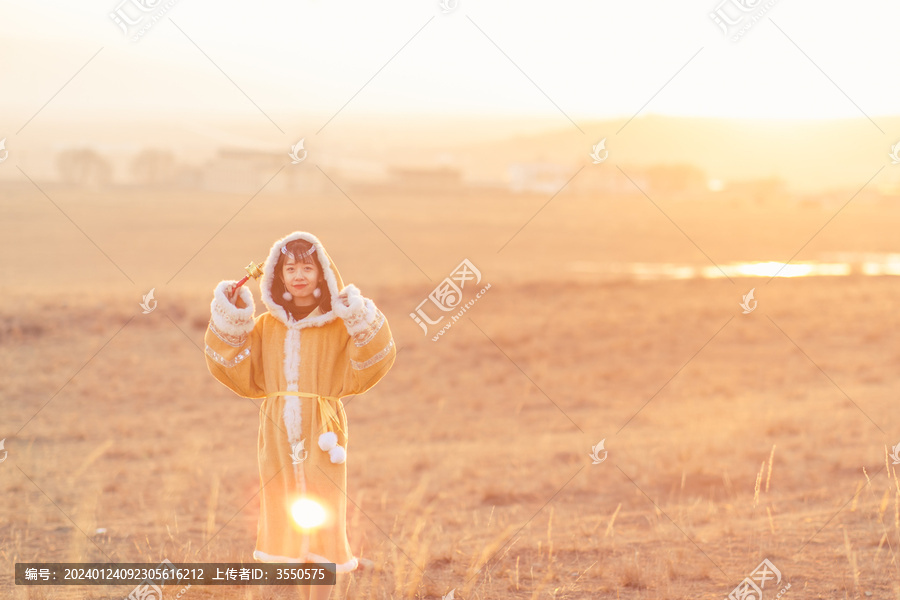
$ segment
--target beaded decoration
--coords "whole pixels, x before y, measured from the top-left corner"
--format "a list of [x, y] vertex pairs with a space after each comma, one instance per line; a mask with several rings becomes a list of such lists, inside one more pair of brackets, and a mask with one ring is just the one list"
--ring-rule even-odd
[[385, 358], [389, 354], [394, 342], [392, 338], [387, 345], [379, 352], [367, 360], [363, 361], [356, 361], [351, 359], [351, 367], [356, 370], [363, 370], [375, 364]]
[[298, 262], [314, 253], [316, 250], [316, 248], [313, 244], [310, 249], [297, 255], [293, 253], [288, 251], [286, 245], [281, 247], [281, 253], [292, 258]]

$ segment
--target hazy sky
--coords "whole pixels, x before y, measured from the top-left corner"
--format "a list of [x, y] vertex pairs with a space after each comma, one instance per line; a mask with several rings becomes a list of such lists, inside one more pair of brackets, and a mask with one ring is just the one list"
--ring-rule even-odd
[[[721, 0], [662, 1], [478, 2], [462, 0], [446, 15], [437, 1], [341, 3], [317, 1], [266, 1], [251, 3], [169, 0], [172, 8], [136, 43], [130, 42], [109, 16], [119, 5], [129, 16], [139, 14], [131, 0], [43, 0], [39, 2], [0, 2], [0, 136], [17, 131], [58, 92], [41, 112], [49, 120], [75, 118], [79, 111], [92, 108], [112, 117], [150, 118], [170, 110], [182, 114], [239, 113], [258, 120], [261, 128], [288, 129], [297, 115], [315, 113], [321, 126], [344, 106], [336, 120], [386, 112], [541, 116], [559, 120], [559, 126], [592, 119], [649, 114], [757, 117], [871, 117], [900, 113], [900, 78], [896, 77], [900, 2], [884, 0], [853, 3], [780, 0], [738, 42], [728, 41], [709, 16]], [[722, 10], [738, 13], [729, 0]]]

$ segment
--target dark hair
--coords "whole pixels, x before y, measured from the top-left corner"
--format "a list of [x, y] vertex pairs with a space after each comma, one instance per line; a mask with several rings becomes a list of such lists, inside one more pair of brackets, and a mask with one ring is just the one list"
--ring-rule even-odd
[[279, 256], [274, 269], [271, 293], [273, 301], [285, 308], [286, 312], [291, 313], [292, 301], [284, 300], [283, 295], [286, 290], [282, 278], [282, 271], [285, 260], [289, 258], [295, 262], [313, 264], [318, 267], [322, 285], [317, 284], [321, 294], [318, 300], [318, 306], [324, 312], [331, 311], [331, 298], [330, 291], [324, 277], [324, 270], [317, 251], [309, 252], [313, 245], [308, 241], [301, 239], [296, 239], [285, 244]]

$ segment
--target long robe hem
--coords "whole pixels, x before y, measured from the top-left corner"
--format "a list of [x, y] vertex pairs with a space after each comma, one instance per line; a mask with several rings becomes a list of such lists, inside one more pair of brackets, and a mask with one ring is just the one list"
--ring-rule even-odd
[[[286, 557], [268, 554], [259, 550], [255, 550], [253, 554], [253, 558], [261, 562], [284, 563], [302, 563], [306, 562], [325, 563], [333, 563], [334, 561], [312, 553], [307, 554], [307, 559]], [[358, 566], [358, 559], [354, 556], [350, 561], [336, 565], [336, 572], [349, 572], [355, 570]]]

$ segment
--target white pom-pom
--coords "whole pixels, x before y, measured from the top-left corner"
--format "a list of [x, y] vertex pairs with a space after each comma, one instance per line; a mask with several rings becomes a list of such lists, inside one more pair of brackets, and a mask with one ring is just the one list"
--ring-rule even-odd
[[328, 431], [324, 433], [319, 436], [318, 445], [322, 451], [329, 451], [337, 445], [337, 437], [336, 433]]
[[346, 453], [345, 449], [341, 446], [335, 446], [329, 450], [330, 459], [332, 463], [339, 464], [345, 462], [346, 458]]

